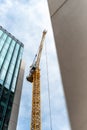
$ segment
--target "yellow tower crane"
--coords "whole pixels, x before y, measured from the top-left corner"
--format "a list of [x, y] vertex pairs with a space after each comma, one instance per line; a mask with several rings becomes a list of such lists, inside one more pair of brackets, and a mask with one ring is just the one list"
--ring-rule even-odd
[[40, 98], [40, 68], [39, 67], [41, 56], [42, 51], [44, 42], [45, 36], [47, 32], [44, 30], [43, 33], [42, 38], [40, 43], [38, 55], [36, 55], [32, 65], [30, 67], [30, 72], [28, 77], [27, 78], [28, 81], [32, 83], [33, 83], [32, 99], [32, 108], [31, 123], [31, 130], [41, 130], [41, 108], [40, 101], [41, 103]]

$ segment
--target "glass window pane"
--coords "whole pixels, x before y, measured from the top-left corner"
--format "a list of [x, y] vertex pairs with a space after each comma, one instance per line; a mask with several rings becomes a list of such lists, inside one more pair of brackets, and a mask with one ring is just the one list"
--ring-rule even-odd
[[6, 57], [7, 60], [10, 61], [12, 54], [13, 53], [8, 53]]
[[13, 57], [15, 57], [16, 59], [18, 52], [19, 51], [15, 51]]
[[6, 43], [8, 43], [8, 45], [11, 41], [11, 37], [8, 37]]
[[10, 44], [11, 40], [11, 39], [12, 38], [8, 37], [5, 43], [4, 48], [5, 49], [7, 50]]
[[10, 85], [11, 80], [12, 78], [12, 74], [10, 73], [8, 73], [6, 78], [5, 83], [6, 84]]
[[3, 80], [0, 79], [0, 84], [2, 85], [3, 84]]
[[7, 70], [8, 69], [9, 61], [5, 60], [3, 67]]
[[[20, 53], [18, 57], [18, 58], [15, 71], [15, 77], [17, 77], [19, 69], [21, 58], [20, 57], [21, 53]], [[21, 52], [21, 48], [20, 51]]]
[[13, 52], [14, 48], [11, 44], [9, 51], [11, 54]]
[[14, 40], [13, 40], [11, 44], [12, 47], [13, 45], [13, 49], [16, 43]]
[[6, 51], [8, 49], [9, 45], [9, 43], [8, 45], [6, 41], [4, 48]]
[[6, 58], [9, 62], [11, 59], [14, 48], [15, 44], [15, 41], [13, 40], [9, 49], [9, 51]]
[[9, 73], [11, 73], [12, 74], [14, 70], [14, 64], [10, 64]]
[[5, 41], [7, 37], [7, 34], [5, 32], [2, 38], [4, 42]]
[[15, 77], [17, 77], [19, 69], [19, 66], [17, 64], [15, 71]]
[[2, 38], [0, 40], [0, 52], [2, 48], [6, 39], [7, 35], [5, 33]]
[[0, 30], [0, 38], [1, 36], [3, 32], [4, 31]]
[[13, 91], [14, 93], [15, 89], [17, 79], [18, 78], [14, 77], [11, 89], [12, 93]]
[[16, 59], [16, 57], [13, 57], [11, 63], [15, 65]]
[[6, 83], [3, 85], [8, 89], [9, 89], [9, 85], [10, 84]]
[[4, 42], [3, 40], [2, 40], [0, 40], [0, 52], [3, 46]]
[[19, 46], [20, 46], [17, 42], [16, 44], [16, 48], [15, 48], [17, 52], [19, 50]]
[[5, 50], [7, 49], [3, 49], [1, 53], [2, 56], [4, 57], [7, 51]]
[[20, 52], [22, 55], [23, 53], [24, 48], [22, 46]]
[[3, 67], [0, 74], [0, 79], [3, 80], [4, 80], [6, 73], [6, 71]]
[[16, 63], [16, 61], [19, 49], [19, 45], [17, 43], [16, 45], [13, 56], [11, 63], [14, 64]]
[[23, 47], [21, 47], [20, 51], [20, 55], [19, 53], [20, 56], [20, 60], [22, 58], [23, 52]]

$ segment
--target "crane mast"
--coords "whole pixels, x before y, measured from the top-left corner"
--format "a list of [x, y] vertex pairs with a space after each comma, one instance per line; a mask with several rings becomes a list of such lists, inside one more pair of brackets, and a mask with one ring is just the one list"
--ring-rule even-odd
[[33, 61], [33, 63], [30, 68], [29, 76], [27, 76], [27, 80], [33, 84], [32, 97], [32, 107], [31, 122], [31, 130], [41, 130], [41, 107], [40, 102], [41, 104], [40, 97], [40, 71], [39, 67], [41, 56], [42, 51], [44, 42], [45, 36], [47, 32], [44, 30], [43, 33], [39, 48], [38, 55], [36, 55], [37, 57], [35, 61]]

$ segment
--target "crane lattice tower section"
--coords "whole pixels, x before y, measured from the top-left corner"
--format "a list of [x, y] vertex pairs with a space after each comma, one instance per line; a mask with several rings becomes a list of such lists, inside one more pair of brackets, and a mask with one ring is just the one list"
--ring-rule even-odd
[[41, 69], [37, 68], [34, 73], [33, 76], [33, 88], [32, 103], [32, 113], [31, 126], [31, 130], [41, 130], [41, 113], [40, 115], [41, 111], [40, 105], [41, 107], [40, 102], [40, 70]]

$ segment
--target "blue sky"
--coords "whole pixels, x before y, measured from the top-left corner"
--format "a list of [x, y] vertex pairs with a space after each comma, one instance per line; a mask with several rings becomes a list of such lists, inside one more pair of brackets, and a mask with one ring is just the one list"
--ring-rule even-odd
[[57, 59], [55, 44], [52, 31], [49, 13], [48, 9], [47, 2], [46, 0], [0, 0], [0, 25], [4, 27], [5, 28], [17, 38], [22, 42], [23, 42], [25, 47], [24, 49], [24, 53], [23, 58], [26, 63], [25, 73], [23, 87], [21, 101], [19, 114], [18, 121], [17, 130], [30, 130], [31, 110], [32, 89], [32, 84], [28, 83], [25, 78], [28, 74], [29, 70], [29, 66], [31, 65], [35, 55], [37, 52], [38, 48], [41, 38], [43, 29], [47, 29], [47, 34], [44, 47], [43, 49], [40, 67], [41, 69], [41, 106], [42, 126], [42, 130], [50, 130], [49, 106], [48, 94], [47, 77], [46, 58], [45, 45], [47, 49], [48, 65], [49, 79], [50, 95], [51, 103], [52, 123], [52, 130], [70, 130], [70, 128], [67, 111], [66, 106], [63, 89], [61, 79], [60, 73], [59, 66]]

